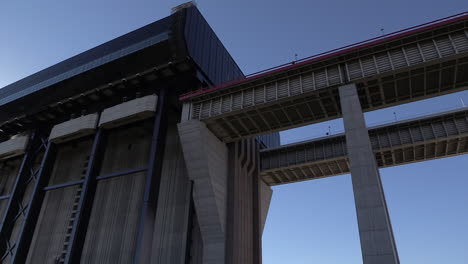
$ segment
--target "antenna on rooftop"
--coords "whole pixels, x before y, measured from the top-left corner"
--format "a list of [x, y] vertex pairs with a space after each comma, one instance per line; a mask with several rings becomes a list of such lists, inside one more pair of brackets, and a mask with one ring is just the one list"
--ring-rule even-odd
[[385, 35], [384, 30], [384, 28], [381, 28], [380, 30], [382, 35]]

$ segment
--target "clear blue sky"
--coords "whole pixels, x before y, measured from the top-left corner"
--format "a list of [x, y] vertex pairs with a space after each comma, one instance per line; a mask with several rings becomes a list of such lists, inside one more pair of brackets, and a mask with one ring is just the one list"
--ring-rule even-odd
[[[197, 5], [244, 72], [250, 73], [293, 60], [296, 52], [300, 58], [380, 35], [382, 27], [386, 33], [468, 10], [468, 0], [361, 1], [343, 0], [315, 1], [306, 0], [232, 1], [200, 0]], [[168, 15], [170, 8], [184, 1], [142, 1], [102, 0], [58, 1], [43, 0], [39, 1], [1, 1], [0, 6], [0, 88], [8, 84], [97, 45]], [[381, 172], [401, 263], [439, 263], [468, 264], [468, 155], [456, 157], [384, 169]], [[276, 187], [263, 238], [264, 264], [300, 263], [347, 264], [362, 263], [350, 175], [334, 177]], [[461, 105], [460, 97], [468, 104], [468, 92], [464, 92], [444, 97], [367, 114], [368, 124], [393, 119], [395, 111], [398, 119], [417, 114], [436, 111]], [[340, 119], [326, 124], [311, 126], [282, 133], [282, 142], [291, 142], [324, 134], [330, 125], [333, 132], [343, 127]]]

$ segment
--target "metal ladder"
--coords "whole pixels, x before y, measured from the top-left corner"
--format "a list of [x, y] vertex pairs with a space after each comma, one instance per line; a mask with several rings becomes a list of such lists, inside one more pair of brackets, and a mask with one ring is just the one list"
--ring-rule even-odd
[[[68, 224], [65, 237], [63, 246], [61, 254], [56, 257], [55, 262], [57, 264], [61, 264], [65, 263], [65, 258], [67, 253], [73, 227], [76, 217], [80, 199], [81, 197], [82, 190], [83, 184], [79, 184], [78, 188], [76, 190], [72, 209], [70, 218]], [[86, 179], [85, 178], [90, 157], [91, 156], [87, 156], [84, 163], [83, 168], [80, 179], [82, 180]]]

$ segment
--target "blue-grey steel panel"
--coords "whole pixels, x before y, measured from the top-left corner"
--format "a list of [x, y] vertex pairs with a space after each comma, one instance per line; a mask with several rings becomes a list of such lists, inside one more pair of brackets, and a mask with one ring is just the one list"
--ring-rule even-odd
[[129, 33], [84, 52], [36, 73], [0, 89], [0, 106], [23, 96], [79, 74], [135, 52], [160, 42], [168, 39], [171, 25], [171, 17], [167, 17]]
[[219, 84], [235, 80], [242, 79], [244, 76], [242, 72], [234, 60], [230, 55], [220, 40], [196, 7], [189, 7], [186, 11], [185, 40], [186, 38], [187, 49], [190, 56], [195, 62], [201, 70], [213, 84]]

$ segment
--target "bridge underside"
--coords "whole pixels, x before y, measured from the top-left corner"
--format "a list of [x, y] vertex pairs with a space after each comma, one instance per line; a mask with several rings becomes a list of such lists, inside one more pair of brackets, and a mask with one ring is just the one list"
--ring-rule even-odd
[[[338, 118], [342, 116], [338, 93], [338, 85], [295, 96], [291, 95], [287, 100], [279, 100], [272, 104], [267, 103], [240, 111], [222, 115], [204, 120], [210, 129], [225, 141], [229, 141], [254, 135], [292, 128], [300, 126]], [[356, 82], [363, 111], [371, 111], [391, 106], [429, 98], [468, 89], [468, 58], [462, 58], [408, 71], [390, 74], [376, 79], [372, 79]], [[270, 91], [266, 89], [276, 89], [276, 86], [266, 86], [265, 91], [256, 94], [261, 97], [266, 93], [283, 93], [280, 91]], [[298, 89], [303, 83], [297, 82], [297, 86], [290, 86], [287, 93], [294, 94], [294, 88]], [[254, 100], [260, 100], [255, 98], [244, 98], [245, 101]], [[297, 80], [292, 78], [288, 80], [291, 84]]]
[[[380, 168], [464, 154], [468, 153], [468, 111], [464, 110], [447, 113], [417, 120], [406, 121], [374, 128], [369, 130], [370, 140], [376, 157], [377, 163]], [[272, 149], [266, 149], [261, 152], [262, 169], [261, 174], [263, 180], [270, 185], [277, 185], [349, 173], [350, 171], [347, 153], [345, 135], [338, 135], [284, 146]]]
[[283, 70], [226, 87], [193, 96], [188, 95], [184, 98], [190, 119], [196, 119], [205, 122], [211, 131], [223, 141], [228, 142], [248, 137], [338, 118], [342, 116], [338, 93], [338, 87], [348, 83], [356, 83], [362, 108], [365, 112], [468, 89], [468, 22], [455, 25], [354, 52]]

